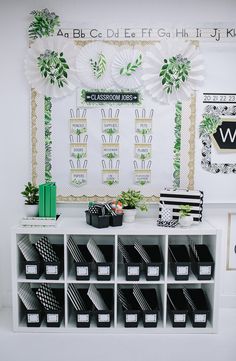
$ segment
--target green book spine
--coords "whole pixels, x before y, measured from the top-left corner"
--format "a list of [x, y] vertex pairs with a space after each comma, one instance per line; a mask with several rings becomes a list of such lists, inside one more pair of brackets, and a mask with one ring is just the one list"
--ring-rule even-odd
[[56, 217], [56, 185], [54, 182], [51, 186], [51, 217]]
[[45, 187], [45, 217], [51, 217], [51, 205], [50, 207], [51, 199], [51, 186], [50, 184], [46, 184]]
[[39, 187], [39, 217], [45, 217], [45, 184], [40, 184]]

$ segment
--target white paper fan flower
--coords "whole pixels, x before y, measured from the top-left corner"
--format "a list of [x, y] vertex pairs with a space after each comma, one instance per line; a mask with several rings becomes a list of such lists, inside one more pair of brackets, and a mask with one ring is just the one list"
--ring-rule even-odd
[[72, 41], [61, 37], [46, 37], [44, 38], [36, 39], [28, 51], [28, 54], [25, 60], [25, 73], [29, 83], [41, 94], [55, 98], [62, 97], [75, 90], [78, 84], [78, 75], [76, 69], [76, 62], [77, 50]]
[[112, 74], [113, 78], [119, 87], [129, 89], [133, 89], [137, 88], [141, 86], [141, 79], [143, 59], [143, 54], [141, 50], [134, 48], [123, 48], [115, 57], [112, 64]]
[[77, 67], [80, 81], [87, 87], [97, 89], [103, 89], [111, 87], [113, 84], [111, 73], [111, 64], [117, 47], [105, 43], [99, 42], [93, 42], [84, 46], [80, 51], [77, 60]]
[[144, 83], [146, 91], [152, 96], [152, 98], [163, 103], [167, 103], [186, 100], [190, 97], [194, 90], [197, 90], [202, 84], [204, 80], [203, 72], [204, 70], [203, 59], [196, 47], [189, 42], [179, 41], [170, 41], [156, 44], [150, 50], [146, 52], [143, 67], [143, 72], [142, 79]]

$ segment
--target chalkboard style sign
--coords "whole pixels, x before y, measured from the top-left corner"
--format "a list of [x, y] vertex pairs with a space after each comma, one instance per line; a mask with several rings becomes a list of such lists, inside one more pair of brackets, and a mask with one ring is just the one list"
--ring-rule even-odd
[[216, 131], [213, 135], [213, 137], [216, 142], [218, 146], [221, 150], [236, 150], [236, 119], [229, 120], [227, 119], [222, 122], [221, 126], [218, 127]]

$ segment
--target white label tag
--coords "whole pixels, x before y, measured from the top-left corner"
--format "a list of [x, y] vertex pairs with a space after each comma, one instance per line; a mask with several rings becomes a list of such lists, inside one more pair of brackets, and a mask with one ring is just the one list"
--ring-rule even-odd
[[88, 274], [88, 267], [86, 266], [77, 266], [76, 268], [76, 272], [77, 276], [88, 276], [89, 272]]
[[110, 322], [110, 314], [98, 314], [98, 322]]
[[174, 322], [178, 323], [182, 322], [181, 323], [186, 321], [186, 315], [184, 314], [175, 314], [174, 317]]
[[28, 323], [39, 323], [39, 314], [37, 313], [33, 314], [27, 314], [27, 317]]
[[54, 275], [58, 274], [58, 266], [56, 265], [54, 266], [50, 265], [46, 265], [46, 274]]
[[98, 275], [110, 275], [110, 267], [108, 266], [98, 266]]
[[157, 319], [157, 315], [155, 314], [146, 314], [145, 317], [145, 322], [147, 323], [151, 322], [149, 323], [156, 323]]
[[148, 276], [159, 276], [159, 266], [148, 266], [147, 273]]
[[126, 314], [126, 322], [129, 323], [133, 322], [137, 322], [137, 314]]
[[37, 269], [38, 269], [37, 265], [26, 265], [26, 274], [37, 274]]
[[202, 275], [211, 275], [211, 266], [200, 266], [199, 274]]
[[199, 323], [205, 323], [206, 321], [206, 314], [196, 314], [194, 317], [194, 322]]
[[89, 321], [89, 314], [78, 314], [77, 317], [77, 322], [88, 323]]
[[139, 267], [137, 266], [128, 266], [128, 270], [127, 271], [129, 276], [132, 275], [139, 275]]
[[50, 323], [58, 323], [59, 321], [59, 315], [57, 314], [47, 314], [47, 322]]
[[177, 266], [177, 269], [176, 274], [179, 275], [188, 275], [188, 273], [189, 267], [187, 266]]

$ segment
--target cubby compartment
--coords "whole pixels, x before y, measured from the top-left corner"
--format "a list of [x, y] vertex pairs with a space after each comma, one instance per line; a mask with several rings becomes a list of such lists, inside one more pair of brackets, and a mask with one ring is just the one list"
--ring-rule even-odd
[[[85, 281], [83, 282], [91, 281], [89, 282], [102, 281], [114, 281], [114, 264], [115, 240], [114, 236], [102, 235], [77, 235], [73, 234], [68, 236], [67, 237], [67, 263], [68, 277], [69, 281], [77, 280], [78, 282]], [[87, 244], [91, 238], [95, 243], [104, 256], [105, 262], [95, 262], [91, 254], [88, 249]], [[75, 245], [81, 253], [84, 258], [83, 262], [76, 262], [71, 252], [68, 247], [68, 243], [70, 238], [72, 238]]]
[[117, 317], [118, 327], [133, 328], [159, 328], [163, 327], [163, 313], [164, 291], [164, 285], [144, 284], [125, 284], [118, 284], [117, 291]]
[[[32, 261], [27, 261], [23, 255], [19, 247], [17, 249], [17, 263], [18, 275], [23, 282], [24, 279], [33, 280], [39, 280], [39, 282], [43, 282], [45, 280], [58, 280], [62, 281], [64, 278], [64, 239], [63, 235], [58, 235], [52, 234], [48, 235], [42, 234], [30, 234], [26, 235], [17, 235], [17, 243], [25, 237], [27, 237], [27, 240], [37, 253], [39, 258], [38, 260]], [[45, 247], [42, 241], [40, 248], [40, 252], [37, 248], [38, 241], [42, 239], [46, 239], [46, 243]], [[52, 255], [50, 255], [51, 249], [56, 258], [54, 261]]]
[[[114, 288], [112, 285], [97, 283], [92, 287], [95, 287], [105, 304], [105, 309], [98, 309], [94, 304], [89, 296], [89, 288], [91, 284], [87, 283], [80, 284], [78, 283], [69, 283], [67, 290], [68, 314], [68, 327], [71, 328], [104, 328], [114, 327]], [[83, 307], [76, 307], [76, 293], [81, 297], [84, 303]], [[68, 292], [71, 286], [73, 290], [72, 296], [68, 296]]]
[[[18, 323], [20, 327], [38, 327], [36, 328], [54, 327], [58, 328], [60, 327], [64, 327], [64, 311], [65, 307], [64, 298], [64, 284], [60, 283], [55, 284], [47, 283], [26, 283], [20, 282], [17, 287], [18, 293], [17, 299], [18, 307]], [[52, 297], [51, 293], [52, 291], [53, 297]], [[40, 292], [40, 295], [37, 293]], [[21, 292], [19, 291], [24, 290]]]
[[[202, 282], [205, 281], [213, 282], [214, 278], [216, 247], [215, 237], [211, 235], [188, 235], [170, 235], [168, 238], [169, 258], [168, 261], [168, 282], [172, 282], [173, 280], [181, 282], [186, 281], [193, 282], [197, 280]], [[174, 261], [170, 251], [170, 247], [174, 248], [179, 249], [184, 246], [185, 247], [186, 261], [182, 268], [180, 273], [185, 273], [176, 276], [178, 266], [182, 264]], [[195, 249], [201, 249], [201, 260], [196, 258], [196, 256], [193, 251]], [[186, 275], [188, 270], [188, 276]]]
[[213, 284], [189, 283], [183, 284], [169, 284], [167, 291], [167, 327], [185, 327], [189, 329], [193, 328], [202, 329], [206, 328], [211, 329], [213, 326], [213, 317], [212, 319], [214, 304], [214, 297], [213, 299], [214, 286]]
[[[128, 281], [129, 282], [137, 281], [141, 282], [150, 281], [163, 281], [164, 277], [164, 259], [163, 255], [165, 254], [165, 237], [162, 236], [140, 235], [135, 236], [131, 235], [126, 236], [120, 236], [117, 243], [121, 242], [125, 249], [128, 253], [130, 257], [130, 262], [128, 262], [122, 254], [118, 245], [118, 278], [119, 282]], [[137, 245], [142, 247], [137, 247], [136, 243]]]

